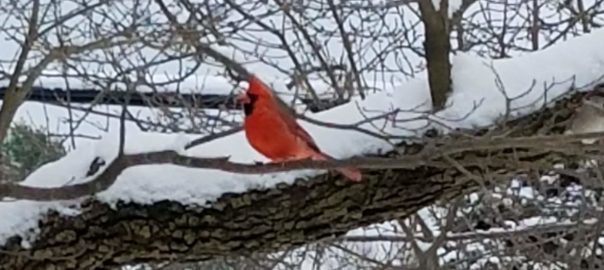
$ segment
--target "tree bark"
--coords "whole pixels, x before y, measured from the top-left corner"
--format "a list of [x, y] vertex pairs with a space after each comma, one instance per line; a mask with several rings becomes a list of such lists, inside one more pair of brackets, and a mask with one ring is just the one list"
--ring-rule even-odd
[[[120, 203], [114, 208], [93, 199], [82, 204], [81, 214], [74, 216], [63, 216], [57, 213], [48, 213], [39, 224], [40, 228], [38, 236], [29, 249], [21, 248], [21, 238], [14, 236], [0, 250], [0, 269], [107, 269], [126, 264], [172, 260], [181, 262], [207, 260], [218, 256], [273, 252], [327, 238], [339, 236], [352, 229], [380, 222], [407, 217], [421, 208], [439, 201], [446, 201], [490, 184], [494, 181], [509, 181], [512, 176], [522, 173], [549, 170], [554, 163], [578, 160], [577, 145], [562, 145], [545, 149], [533, 146], [511, 146], [505, 149], [490, 150], [481, 148], [450, 156], [448, 166], [432, 167], [425, 166], [410, 170], [364, 170], [364, 180], [359, 183], [346, 182], [337, 174], [321, 175], [309, 181], [299, 180], [291, 185], [281, 184], [267, 190], [252, 190], [239, 194], [225, 194], [215, 201], [203, 206], [183, 205], [177, 202], [165, 201], [144, 205], [133, 203]], [[567, 105], [568, 100], [563, 100], [553, 107], [523, 118], [509, 122], [507, 126], [508, 136], [561, 133], [566, 121], [571, 115]], [[454, 143], [467, 137], [446, 138], [445, 143]]]
[[431, 0], [420, 0], [418, 2], [421, 14], [421, 18], [424, 25], [425, 31], [424, 37], [425, 37], [424, 45], [425, 55], [427, 63], [428, 77], [434, 111], [440, 110], [444, 107], [451, 85], [451, 65], [449, 61], [450, 45], [449, 33], [448, 0], [441, 0], [439, 9], [435, 8]]

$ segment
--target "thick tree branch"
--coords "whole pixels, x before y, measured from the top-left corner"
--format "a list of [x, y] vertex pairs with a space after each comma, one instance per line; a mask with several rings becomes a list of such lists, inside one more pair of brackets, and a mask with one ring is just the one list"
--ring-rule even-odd
[[[103, 269], [128, 263], [157, 262], [168, 260], [189, 261], [203, 260], [225, 255], [240, 255], [262, 252], [272, 252], [343, 234], [351, 229], [387, 220], [407, 217], [419, 209], [438, 201], [451, 199], [495, 181], [509, 181], [513, 176], [531, 171], [551, 171], [553, 164], [575, 162], [587, 156], [601, 159], [603, 150], [597, 145], [582, 145], [576, 141], [589, 137], [603, 137], [604, 133], [567, 136], [559, 135], [572, 113], [559, 113], [569, 111], [566, 99], [553, 107], [512, 122], [505, 137], [446, 138], [446, 144], [427, 146], [416, 154], [389, 158], [375, 157], [328, 162], [300, 161], [283, 164], [252, 165], [231, 163], [225, 158], [188, 158], [169, 151], [148, 154], [126, 155], [116, 159], [95, 181], [67, 187], [70, 193], [88, 194], [98, 192], [95, 188], [110, 183], [125, 168], [141, 164], [170, 163], [199, 168], [210, 168], [243, 173], [273, 172], [303, 168], [332, 168], [347, 164], [356, 164], [364, 168], [364, 181], [352, 184], [339, 178], [339, 174], [323, 175], [307, 181], [297, 181], [291, 185], [278, 185], [271, 189], [252, 190], [238, 194], [226, 194], [202, 208], [166, 201], [145, 205], [118, 203], [117, 207], [111, 208], [93, 198], [84, 201], [80, 215], [69, 217], [50, 212], [40, 224], [40, 233], [30, 249], [21, 248], [21, 238], [13, 237], [1, 248], [0, 267], [10, 269]], [[32, 199], [69, 198], [77, 197], [51, 189], [36, 189], [2, 185], [0, 195], [15, 192]], [[542, 131], [545, 135], [529, 138], [524, 136]]]

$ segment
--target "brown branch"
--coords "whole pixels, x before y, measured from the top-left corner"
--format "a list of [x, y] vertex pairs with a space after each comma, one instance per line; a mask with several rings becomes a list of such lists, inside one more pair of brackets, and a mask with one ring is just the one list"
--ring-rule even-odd
[[243, 130], [243, 128], [241, 127], [237, 127], [224, 131], [201, 137], [190, 142], [185, 146], [185, 149], [189, 149], [194, 147], [211, 141], [220, 138], [234, 134]]
[[214, 169], [245, 174], [256, 174], [282, 172], [293, 170], [308, 169], [331, 169], [346, 165], [356, 165], [362, 168], [412, 168], [420, 165], [425, 162], [414, 160], [410, 158], [395, 159], [379, 158], [355, 158], [347, 160], [320, 161], [310, 160], [303, 160], [284, 163], [272, 163], [259, 165], [229, 162], [228, 157], [206, 158], [199, 158], [182, 156], [173, 151], [160, 151], [148, 153], [125, 155], [117, 157], [99, 176], [88, 182], [67, 186], [51, 188], [42, 188], [19, 185], [10, 183], [0, 184], [0, 198], [7, 197], [22, 199], [42, 201], [75, 199], [81, 197], [94, 194], [107, 189], [113, 184], [122, 171], [132, 166], [156, 164], [173, 164], [191, 168], [208, 169]]
[[[366, 169], [415, 169], [421, 167], [430, 167], [439, 169], [453, 167], [457, 169], [478, 164], [476, 160], [454, 161], [449, 155], [473, 151], [519, 149], [547, 151], [563, 153], [563, 152], [579, 154], [586, 151], [601, 152], [600, 146], [582, 145], [575, 145], [576, 142], [586, 138], [597, 138], [604, 137], [604, 132], [584, 134], [510, 138], [473, 140], [467, 143], [462, 142], [451, 144], [446, 147], [437, 149], [428, 147], [417, 155], [409, 155], [393, 158], [371, 157], [358, 157], [342, 160], [331, 160], [327, 161], [305, 160], [293, 161], [282, 163], [273, 163], [257, 165], [229, 162], [227, 157], [203, 158], [182, 156], [173, 151], [163, 151], [119, 156], [96, 178], [88, 182], [68, 186], [49, 188], [30, 187], [8, 183], [0, 184], [0, 198], [9, 197], [11, 198], [44, 201], [74, 199], [95, 194], [110, 187], [123, 170], [133, 166], [156, 164], [173, 164], [190, 168], [207, 169], [215, 169], [230, 172], [245, 174], [257, 174], [283, 172], [294, 170], [311, 169], [332, 169], [350, 165]], [[476, 176], [464, 168], [463, 173], [471, 175], [470, 179], [477, 181]], [[521, 167], [522, 162], [518, 162], [512, 166]], [[491, 160], [487, 162], [498, 162], [498, 160]], [[525, 166], [530, 166], [530, 162], [526, 162]]]
[[3, 142], [11, 122], [19, 107], [23, 102], [29, 91], [29, 88], [19, 88], [18, 86], [19, 78], [21, 75], [30, 52], [38, 36], [38, 20], [40, 5], [40, 0], [34, 0], [33, 2], [32, 13], [29, 22], [28, 31], [26, 35], [24, 44], [22, 44], [20, 53], [8, 86], [2, 106], [0, 108], [0, 143]]

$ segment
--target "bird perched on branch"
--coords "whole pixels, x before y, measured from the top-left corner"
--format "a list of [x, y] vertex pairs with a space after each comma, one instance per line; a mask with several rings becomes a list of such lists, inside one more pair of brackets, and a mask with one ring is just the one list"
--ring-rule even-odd
[[[566, 133], [569, 134], [576, 134], [587, 133], [604, 132], [604, 97], [590, 93], [583, 98], [582, 103], [577, 109], [571, 123], [570, 128]], [[597, 139], [590, 139], [581, 140], [583, 144], [592, 144], [599, 140]]]
[[[270, 88], [254, 75], [250, 75], [247, 80], [249, 84], [247, 90], [239, 94], [235, 99], [236, 102], [243, 105], [245, 115], [244, 122], [244, 128], [246, 137], [251, 146], [257, 151], [274, 162], [280, 162], [303, 159], [324, 160], [334, 159], [326, 154], [322, 153], [308, 132], [303, 129], [296, 121], [293, 111], [281, 100], [277, 96]], [[351, 167], [344, 167], [335, 169], [351, 180], [356, 181], [361, 181], [361, 173], [357, 168]]]

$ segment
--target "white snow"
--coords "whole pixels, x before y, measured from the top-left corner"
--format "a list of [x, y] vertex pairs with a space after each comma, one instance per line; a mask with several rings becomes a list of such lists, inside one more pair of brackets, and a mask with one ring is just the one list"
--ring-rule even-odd
[[[506, 114], [506, 100], [503, 93], [510, 97], [520, 97], [510, 103], [510, 117], [516, 117], [539, 109], [545, 99], [549, 101], [568, 91], [573, 85], [586, 91], [593, 83], [601, 83], [604, 69], [604, 50], [600, 50], [604, 37], [604, 29], [522, 57], [492, 61], [485, 60], [468, 54], [459, 54], [453, 57], [453, 92], [449, 99], [449, 107], [436, 114], [436, 119], [450, 127], [467, 127], [484, 126], [492, 124]], [[192, 169], [169, 165], [149, 165], [130, 168], [123, 172], [112, 187], [96, 196], [99, 200], [111, 204], [121, 200], [145, 204], [166, 199], [204, 206], [226, 192], [243, 192], [252, 188], [267, 188], [281, 182], [290, 183], [297, 177], [308, 177], [322, 172], [307, 170], [259, 175], [246, 175], [206, 169]], [[411, 81], [397, 85], [383, 85], [383, 91], [369, 95], [364, 101], [356, 97], [353, 102], [333, 109], [307, 116], [323, 121], [345, 124], [355, 122], [397, 108], [403, 109], [397, 116], [397, 120], [413, 118], [430, 108], [428, 86], [424, 73]], [[266, 160], [248, 145], [242, 132], [222, 138], [186, 151], [182, 149], [186, 137], [191, 140], [194, 136], [145, 133], [130, 128], [127, 133], [126, 149], [128, 153], [173, 149], [186, 155], [204, 157], [229, 156], [231, 161], [244, 162]], [[110, 161], [117, 153], [117, 130], [113, 129], [100, 141], [74, 150], [61, 159], [45, 165], [28, 177], [22, 184], [32, 186], [55, 186], [88, 181], [84, 176], [88, 166], [95, 156], [99, 155]], [[77, 213], [78, 200], [58, 202], [7, 201], [0, 203], [0, 245], [4, 244], [9, 236], [20, 235], [25, 238], [24, 247], [34, 240], [39, 216], [52, 208], [68, 215]], [[391, 149], [391, 144], [355, 131], [328, 128], [300, 121], [324, 151], [338, 158], [342, 158]], [[384, 129], [377, 130], [371, 124], [363, 124], [364, 128], [401, 135], [414, 136], [426, 129], [427, 120], [406, 121], [393, 126], [382, 120], [373, 124]], [[502, 80], [504, 88], [498, 89], [494, 70]], [[430, 122], [428, 126], [447, 131], [442, 125]], [[224, 85], [216, 85], [219, 90]]]
[[[591, 35], [586, 35], [556, 45], [544, 50], [528, 54], [518, 58], [512, 58], [493, 61], [485, 61], [467, 54], [460, 54], [454, 58], [453, 65], [458, 67], [452, 70], [454, 92], [449, 100], [453, 106], [439, 114], [448, 118], [455, 118], [473, 112], [461, 121], [455, 121], [465, 127], [489, 125], [509, 111], [509, 116], [523, 115], [542, 107], [546, 103], [566, 92], [573, 86], [582, 89], [586, 89], [604, 80], [602, 68], [604, 61], [604, 51], [596, 49], [603, 38], [602, 30], [597, 30]], [[503, 88], [498, 87], [496, 83], [499, 76]], [[473, 111], [474, 104], [484, 103]], [[511, 100], [508, 109], [506, 100]]]
[[[463, 2], [462, 0], [448, 0], [448, 16], [451, 17], [453, 13], [454, 13], [458, 10], [459, 10]], [[432, 3], [436, 10], [440, 10], [440, 8], [441, 0], [432, 0]]]

